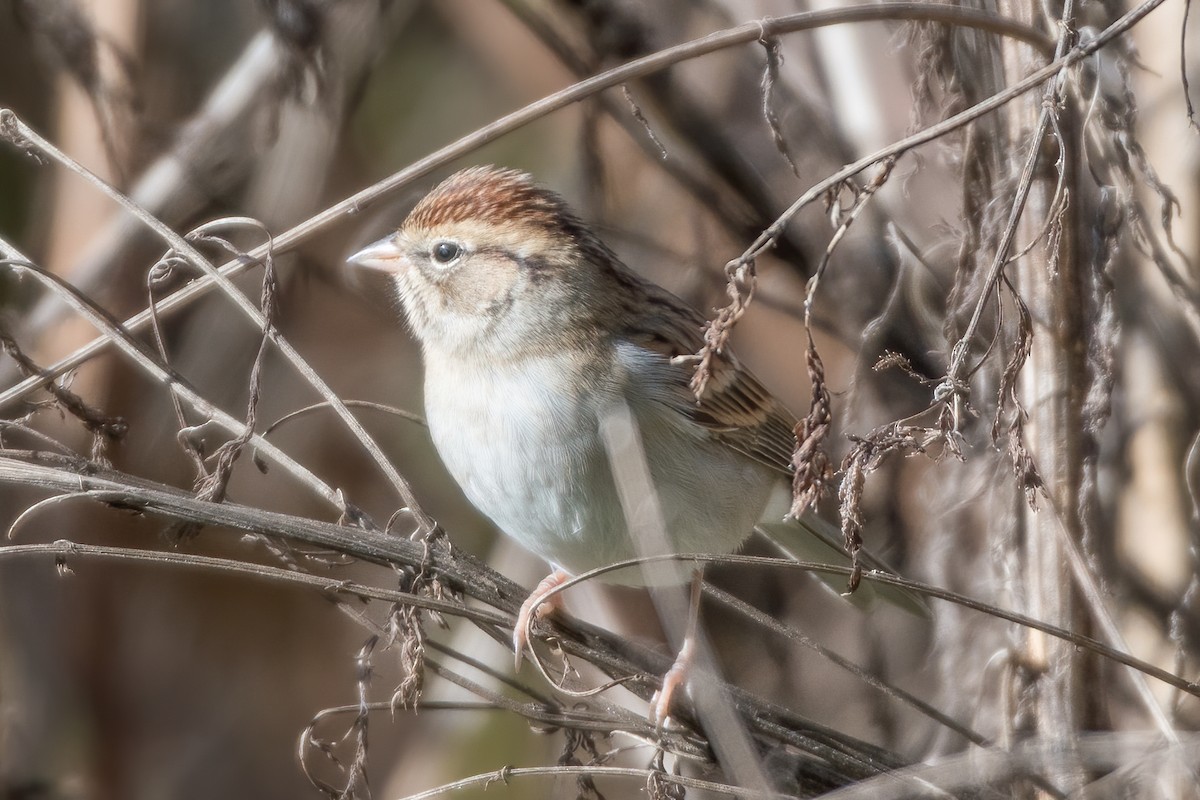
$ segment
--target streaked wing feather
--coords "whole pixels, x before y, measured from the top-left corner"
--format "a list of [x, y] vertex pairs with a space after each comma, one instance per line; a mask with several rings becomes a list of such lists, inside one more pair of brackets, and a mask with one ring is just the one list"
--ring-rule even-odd
[[[697, 402], [689, 386], [694, 366], [687, 362], [674, 362], [663, 365], [678, 385], [672, 399], [681, 413], [716, 439], [738, 452], [784, 475], [790, 475], [794, 446], [794, 418], [732, 354], [727, 352], [714, 359], [712, 373], [703, 397]], [[651, 284], [646, 284], [646, 289], [652, 296], [645, 316], [625, 332], [625, 337], [634, 344], [672, 359], [697, 353], [703, 345], [703, 318], [679, 299]]]

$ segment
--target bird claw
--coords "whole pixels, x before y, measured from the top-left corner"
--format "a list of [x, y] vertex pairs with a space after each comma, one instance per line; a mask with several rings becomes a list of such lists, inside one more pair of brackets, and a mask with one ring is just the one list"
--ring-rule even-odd
[[678, 685], [668, 686], [664, 680], [664, 686], [655, 692], [651, 698], [648, 719], [652, 726], [659, 732], [670, 729], [673, 723], [673, 719], [670, 715], [671, 705], [675, 690]]
[[529, 632], [533, 621], [543, 619], [553, 613], [562, 609], [563, 605], [560, 592], [546, 599], [545, 595], [569, 580], [570, 576], [560, 570], [556, 570], [541, 581], [521, 606], [517, 616], [512, 638], [514, 651], [515, 670], [519, 670], [526, 650], [530, 645]]
[[529, 643], [528, 633], [528, 622], [523, 605], [522, 612], [518, 615], [516, 624], [513, 631], [512, 638], [514, 653], [514, 673], [519, 671], [524, 658], [524, 652]]
[[649, 721], [660, 731], [668, 727], [671, 720], [670, 714], [672, 702], [677, 690], [686, 688], [691, 672], [694, 653], [694, 639], [687, 638], [674, 663], [663, 676], [661, 688], [653, 695], [650, 702]]

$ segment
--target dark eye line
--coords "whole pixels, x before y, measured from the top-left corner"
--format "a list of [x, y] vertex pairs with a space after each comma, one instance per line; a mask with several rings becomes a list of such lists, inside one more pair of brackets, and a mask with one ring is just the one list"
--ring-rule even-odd
[[523, 270], [536, 273], [543, 271], [548, 267], [548, 261], [544, 257], [532, 255], [528, 256], [521, 256], [501, 246], [492, 245], [478, 248], [475, 252], [481, 254], [499, 255], [509, 259], [515, 263]]
[[544, 257], [534, 256], [518, 257], [515, 259], [521, 268], [530, 272], [535, 273], [544, 272], [548, 266], [548, 261]]
[[[536, 255], [522, 256], [504, 247], [497, 245], [485, 245], [469, 249], [455, 241], [449, 239], [436, 242], [429, 250], [423, 252], [424, 257], [438, 266], [449, 266], [467, 253], [475, 255], [491, 255], [504, 257], [512, 261], [523, 271], [536, 275], [545, 273], [549, 266], [549, 262], [545, 257]], [[439, 257], [438, 250], [444, 245], [454, 248], [454, 252]]]

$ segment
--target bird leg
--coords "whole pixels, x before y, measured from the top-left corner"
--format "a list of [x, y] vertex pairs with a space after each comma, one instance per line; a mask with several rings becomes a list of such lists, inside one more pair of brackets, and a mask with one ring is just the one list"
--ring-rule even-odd
[[545, 600], [545, 595], [569, 580], [571, 576], [560, 569], [555, 569], [552, 573], [542, 580], [524, 602], [517, 616], [513, 634], [513, 642], [515, 658], [515, 667], [519, 670], [525, 650], [529, 645], [529, 630], [534, 619], [541, 619], [563, 608], [562, 593], [557, 593]]
[[689, 679], [695, 657], [699, 612], [703, 586], [702, 571], [698, 568], [693, 572], [691, 587], [687, 624], [683, 641], [675, 661], [664, 675], [661, 689], [652, 696], [649, 719], [658, 728], [664, 727], [669, 719], [672, 700], [677, 689], [685, 687]]

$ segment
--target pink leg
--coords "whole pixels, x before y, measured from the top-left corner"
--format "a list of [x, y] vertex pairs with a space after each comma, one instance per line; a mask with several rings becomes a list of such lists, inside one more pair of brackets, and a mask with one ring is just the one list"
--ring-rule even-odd
[[674, 663], [664, 675], [661, 688], [651, 700], [650, 721], [660, 728], [666, 725], [670, 715], [671, 703], [676, 690], [687, 685], [695, 654], [699, 612], [703, 583], [701, 570], [695, 570], [692, 577], [688, 620], [684, 640]]
[[556, 569], [552, 573], [542, 580], [522, 605], [517, 617], [513, 635], [513, 640], [515, 659], [515, 667], [519, 670], [524, 653], [529, 644], [529, 629], [534, 619], [541, 619], [556, 611], [561, 610], [563, 606], [561, 593], [544, 600], [544, 595], [568, 581], [571, 576], [561, 570]]

